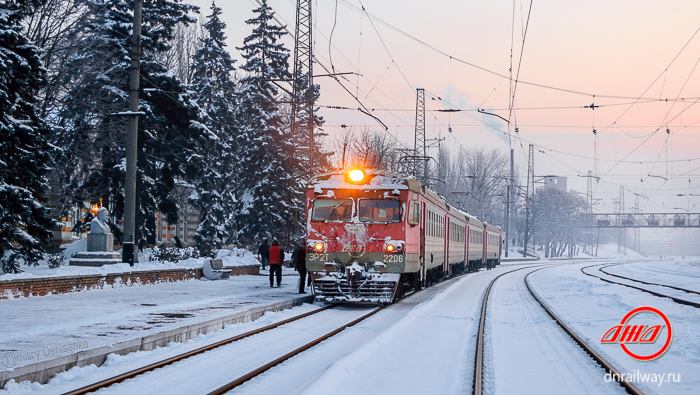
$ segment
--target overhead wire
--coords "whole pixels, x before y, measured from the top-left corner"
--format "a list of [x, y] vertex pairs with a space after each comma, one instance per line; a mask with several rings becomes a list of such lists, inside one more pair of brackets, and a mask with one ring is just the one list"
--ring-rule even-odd
[[[509, 121], [512, 115], [512, 108], [514, 107], [515, 99], [519, 77], [521, 69], [524, 50], [526, 39], [527, 32], [529, 25], [529, 23], [532, 7], [534, 0], [531, 0], [527, 18], [527, 21], [525, 25], [523, 34], [521, 50], [520, 50], [518, 67], [515, 80], [513, 84], [512, 94], [511, 99], [511, 106], [510, 104], [511, 111], [509, 114]], [[517, 125], [517, 122], [514, 123]]]
[[[369, 14], [363, 7], [363, 12], [365, 13], [372, 24], [375, 30], [376, 32], [377, 30], [375, 25], [374, 27], [374, 24], [372, 20], [374, 17]], [[391, 55], [390, 50], [389, 52], [388, 48], [381, 37], [380, 38], [381, 41], [382, 39], [382, 43], [387, 51], [387, 52], [392, 60], [393, 64], [395, 61]], [[399, 69], [397, 64], [397, 68], [408, 85], [413, 89], [410, 83], [403, 72]], [[486, 124], [486, 126], [488, 126], [497, 130], [497, 131], [502, 132], [502, 131], [492, 125]], [[639, 163], [641, 162], [629, 161], [625, 161], [621, 162], [619, 161], [615, 161], [618, 163], [630, 162], [631, 163]], [[480, 122], [485, 124], [484, 122], [480, 120], [473, 117], [470, 117]], [[620, 98], [625, 98], [627, 97], [619, 96], [615, 96], [613, 97]], [[637, 101], [641, 99], [641, 96], [636, 99]], [[448, 108], [452, 108], [451, 107], [448, 101]], [[604, 97], [607, 95], [600, 95], [598, 96]], [[451, 55], [445, 55], [447, 56], [451, 58], [452, 58]], [[455, 60], [460, 61], [462, 60], [455, 58]], [[396, 29], [394, 27], [389, 25], [389, 27]], [[570, 153], [560, 152], [564, 154], [568, 154]], [[439, 120], [436, 116], [435, 119], [439, 121]], [[516, 80], [517, 82], [518, 78], [516, 75]], [[510, 77], [509, 80], [514, 81]], [[527, 82], [521, 81], [522, 83], [526, 83]], [[380, 21], [380, 23], [384, 21], [378, 20]], [[343, 0], [346, 4], [345, 0]], [[401, 31], [401, 33], [405, 33], [403, 32]], [[359, 77], [358, 75], [358, 79], [359, 81]], [[582, 92], [578, 92], [579, 94]], [[577, 155], [575, 156], [579, 156], [581, 155]], [[683, 113], [681, 112], [682, 113], [678, 115], [680, 115]], [[411, 38], [413, 38], [412, 35]], [[532, 2], [531, 5], [532, 7]]]
[[[506, 75], [500, 73], [464, 60], [454, 56], [400, 29], [377, 17], [365, 11], [346, 0], [340, 0], [341, 4], [357, 12], [365, 12], [369, 19], [385, 26], [410, 39], [446, 57], [451, 57], [458, 62], [496, 76], [510, 80], [514, 80]], [[557, 87], [520, 80], [518, 83], [562, 92], [591, 97], [592, 93]], [[600, 98], [623, 99], [638, 99], [639, 97], [617, 95], [597, 94], [595, 95]], [[641, 99], [652, 99], [654, 98], [643, 98]]]

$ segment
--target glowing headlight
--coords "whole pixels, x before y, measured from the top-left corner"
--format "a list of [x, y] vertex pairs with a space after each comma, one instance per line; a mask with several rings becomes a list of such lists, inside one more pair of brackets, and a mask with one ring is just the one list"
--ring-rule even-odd
[[395, 248], [393, 245], [390, 244], [386, 246], [386, 251], [389, 252], [393, 252]]
[[324, 244], [322, 243], [316, 243], [314, 247], [316, 251], [320, 251], [324, 250]]
[[350, 171], [349, 176], [350, 180], [354, 182], [360, 182], [364, 179], [365, 175], [363, 171], [358, 169], [357, 169]]

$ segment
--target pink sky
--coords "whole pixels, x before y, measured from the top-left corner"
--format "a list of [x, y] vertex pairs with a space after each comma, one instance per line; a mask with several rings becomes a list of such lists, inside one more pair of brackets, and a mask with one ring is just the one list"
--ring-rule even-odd
[[[536, 143], [536, 175], [555, 174], [569, 176], [569, 187], [585, 194], [588, 169], [603, 178], [595, 187], [596, 198], [604, 198], [598, 211], [613, 211], [611, 199], [619, 197], [619, 184], [626, 185], [626, 207], [633, 206], [635, 192], [651, 198], [639, 201], [647, 211], [679, 211], [672, 208], [700, 211], [700, 192], [700, 160], [677, 162], [682, 159], [700, 159], [700, 103], [693, 104], [700, 95], [700, 70], [693, 70], [700, 56], [700, 32], [681, 50], [700, 27], [700, 2], [689, 0], [632, 0], [575, 2], [544, 0], [533, 1], [520, 69], [520, 80], [588, 94], [580, 95], [518, 83], [513, 116], [508, 116], [510, 81], [459, 62], [465, 61], [503, 75], [508, 75], [513, 33], [513, 79], [516, 75], [530, 1], [516, 1], [513, 25], [513, 1], [400, 1], [321, 0], [315, 3], [315, 55], [329, 68], [331, 56], [336, 72], [359, 71], [363, 77], [349, 76], [342, 82], [389, 127], [387, 131], [412, 148], [416, 87], [427, 90], [427, 138], [446, 137], [449, 146], [498, 148], [508, 153], [508, 126], [497, 118], [474, 113], [479, 106], [511, 120], [511, 133], [517, 121], [520, 140], [513, 134], [512, 144], [521, 170], [526, 168], [527, 143]], [[229, 49], [234, 57], [240, 58], [235, 49], [252, 30], [244, 22], [258, 5], [255, 0], [220, 3], [228, 26]], [[332, 135], [344, 124], [361, 128], [383, 129], [376, 121], [356, 111], [324, 109], [320, 111], [327, 121], [324, 129]], [[357, 108], [359, 104], [330, 78], [315, 79], [321, 86], [321, 105]], [[269, 4], [293, 31], [295, 0], [269, 0]], [[211, 2], [193, 0], [207, 16]], [[435, 111], [446, 108], [450, 107], [470, 111], [448, 114]], [[632, 103], [640, 96], [663, 101]], [[651, 162], [639, 164], [615, 163], [629, 155], [628, 161]], [[594, 110], [579, 108], [592, 103], [603, 106]], [[422, 45], [381, 21], [427, 44]], [[361, 4], [374, 19], [357, 11]], [[596, 138], [591, 131], [597, 129], [597, 160], [594, 160]], [[435, 96], [443, 98], [442, 104], [430, 98]], [[645, 142], [643, 137], [660, 129]], [[316, 65], [316, 75], [325, 71]], [[333, 30], [330, 52], [328, 38]], [[687, 100], [673, 102], [676, 96]]]

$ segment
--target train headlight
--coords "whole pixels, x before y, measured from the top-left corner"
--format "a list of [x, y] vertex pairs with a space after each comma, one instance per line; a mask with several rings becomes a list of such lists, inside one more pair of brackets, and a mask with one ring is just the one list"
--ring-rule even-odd
[[314, 245], [314, 250], [318, 252], [320, 252], [324, 250], [324, 244], [320, 242], [319, 242]]
[[395, 248], [394, 245], [390, 244], [389, 243], [386, 247], [386, 251], [389, 252], [394, 252]]
[[352, 182], [358, 183], [364, 180], [365, 176], [364, 172], [362, 170], [358, 169], [354, 169], [349, 172], [349, 177]]

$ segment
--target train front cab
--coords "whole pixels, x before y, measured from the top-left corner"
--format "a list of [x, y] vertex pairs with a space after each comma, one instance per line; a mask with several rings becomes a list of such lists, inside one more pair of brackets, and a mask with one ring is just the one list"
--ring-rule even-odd
[[[419, 244], [420, 232], [411, 209], [417, 207], [410, 203], [414, 200], [410, 187], [385, 189], [381, 186], [365, 185], [360, 188], [331, 179], [326, 183], [321, 182], [307, 190], [307, 250], [307, 269], [314, 274], [313, 287], [317, 300], [332, 303], [348, 302], [359, 303], [389, 303], [403, 292], [404, 288], [417, 286], [420, 275]], [[340, 204], [345, 207], [340, 214]]]

